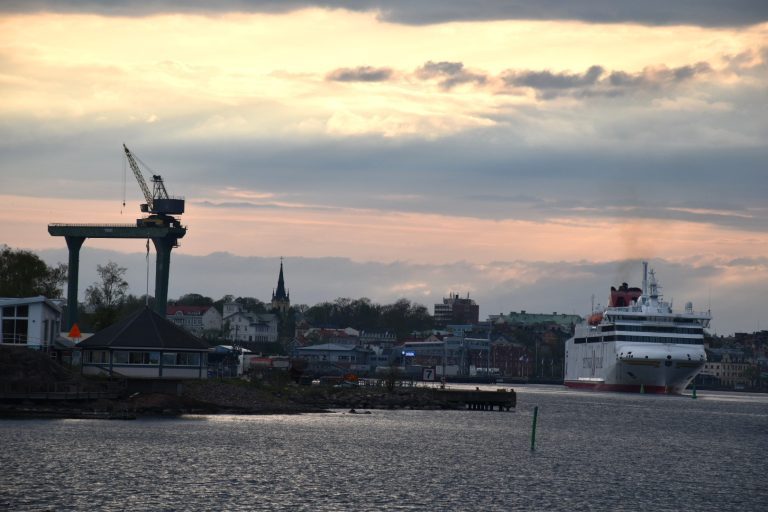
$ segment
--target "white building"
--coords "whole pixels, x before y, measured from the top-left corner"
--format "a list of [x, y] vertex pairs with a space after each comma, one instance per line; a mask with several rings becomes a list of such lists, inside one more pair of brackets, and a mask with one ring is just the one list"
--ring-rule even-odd
[[224, 305], [224, 316], [223, 321], [227, 329], [227, 338], [235, 342], [271, 343], [278, 341], [278, 319], [276, 314], [261, 314], [246, 312], [242, 311], [240, 304], [236, 303], [228, 303]]
[[202, 336], [205, 331], [220, 331], [222, 328], [222, 316], [214, 306], [173, 306], [167, 306], [166, 318], [177, 325], [198, 336]]
[[24, 346], [34, 349], [49, 350], [60, 331], [62, 310], [54, 301], [42, 296], [26, 298], [0, 298], [0, 341], [3, 346]]

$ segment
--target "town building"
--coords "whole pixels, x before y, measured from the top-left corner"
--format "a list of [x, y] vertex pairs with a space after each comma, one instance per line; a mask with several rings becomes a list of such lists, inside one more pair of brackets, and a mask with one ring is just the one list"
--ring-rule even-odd
[[58, 304], [43, 296], [24, 298], [0, 298], [0, 341], [3, 346], [25, 346], [29, 348], [41, 350], [48, 350], [52, 347], [60, 332], [62, 311]]
[[477, 324], [479, 321], [479, 306], [468, 296], [465, 298], [460, 298], [458, 294], [452, 294], [448, 297], [443, 299], [443, 303], [434, 305], [434, 322], [436, 327], [444, 327], [451, 324]]
[[395, 332], [386, 330], [382, 331], [368, 331], [362, 330], [359, 335], [359, 341], [360, 345], [371, 347], [374, 346], [380, 347], [385, 349], [389, 349], [397, 343], [397, 338]]
[[757, 365], [747, 358], [742, 350], [722, 348], [720, 349], [706, 349], [707, 361], [697, 379], [701, 385], [734, 389], [743, 389], [751, 387], [754, 378], [750, 370]]
[[319, 368], [334, 369], [341, 371], [347, 370], [361, 372], [366, 372], [371, 370], [369, 359], [372, 351], [363, 347], [337, 344], [331, 343], [316, 345], [294, 348], [293, 357], [307, 361], [309, 365], [310, 370], [315, 370]]
[[305, 346], [322, 343], [353, 346], [360, 345], [360, 332], [354, 328], [348, 327], [343, 329], [323, 327], [307, 327], [302, 329], [297, 329], [296, 344], [301, 346]]
[[276, 311], [281, 314], [285, 314], [290, 307], [290, 293], [285, 289], [283, 266], [283, 262], [281, 257], [279, 275], [277, 284], [277, 288], [273, 290], [271, 304], [272, 311]]
[[553, 312], [552, 314], [540, 313], [529, 313], [522, 309], [519, 313], [514, 311], [507, 314], [489, 315], [488, 321], [495, 327], [500, 325], [521, 326], [529, 326], [541, 324], [549, 324], [559, 326], [561, 330], [568, 331], [572, 330], [575, 325], [580, 323], [583, 319], [578, 315]]
[[224, 312], [223, 322], [225, 326], [227, 338], [238, 345], [251, 347], [255, 344], [260, 343], [270, 343], [278, 341], [278, 319], [277, 315], [269, 313], [254, 313], [244, 311], [239, 303], [232, 302], [225, 304], [223, 308]]
[[124, 377], [130, 379], [207, 379], [208, 355], [210, 348], [208, 344], [150, 309], [145, 307], [102, 330], [77, 345], [81, 353], [82, 369], [83, 375], [107, 375]]
[[214, 306], [194, 306], [172, 305], [167, 307], [166, 318], [181, 327], [201, 338], [207, 332], [220, 332], [222, 328], [222, 316]]

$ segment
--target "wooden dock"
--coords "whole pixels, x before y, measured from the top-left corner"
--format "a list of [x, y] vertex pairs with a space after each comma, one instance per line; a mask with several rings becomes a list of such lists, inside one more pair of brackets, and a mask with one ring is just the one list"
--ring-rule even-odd
[[500, 411], [508, 411], [516, 407], [516, 395], [515, 390], [499, 389], [495, 391], [469, 390], [435, 390], [436, 396], [448, 403], [455, 404], [473, 410], [491, 411], [497, 409]]

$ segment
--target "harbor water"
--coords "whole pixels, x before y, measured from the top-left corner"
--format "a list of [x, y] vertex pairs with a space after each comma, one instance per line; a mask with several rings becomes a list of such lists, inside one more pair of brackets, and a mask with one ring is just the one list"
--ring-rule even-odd
[[[360, 510], [563, 510], [657, 510], [766, 510], [768, 495], [765, 477], [768, 472], [768, 395], [700, 392], [697, 397], [599, 393], [568, 390], [559, 386], [515, 386], [519, 398], [516, 412], [375, 410], [368, 414], [347, 413], [262, 416], [206, 416], [126, 421], [86, 420], [0, 420], [0, 469], [0, 510], [294, 510], [317, 511]], [[530, 446], [533, 409], [539, 406], [535, 451]]]

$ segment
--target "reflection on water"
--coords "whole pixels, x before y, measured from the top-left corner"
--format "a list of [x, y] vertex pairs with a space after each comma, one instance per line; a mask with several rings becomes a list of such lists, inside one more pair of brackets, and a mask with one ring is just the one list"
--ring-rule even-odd
[[[768, 397], [762, 395], [699, 392], [699, 398], [579, 392], [555, 386], [518, 386], [518, 411], [373, 411], [372, 415], [332, 414], [292, 416], [203, 416], [129, 421], [65, 420], [0, 421], [1, 453], [0, 510], [423, 510], [760, 510], [768, 496], [763, 480], [766, 467], [762, 453], [768, 433]], [[536, 452], [529, 451], [532, 407], [539, 406]]]

